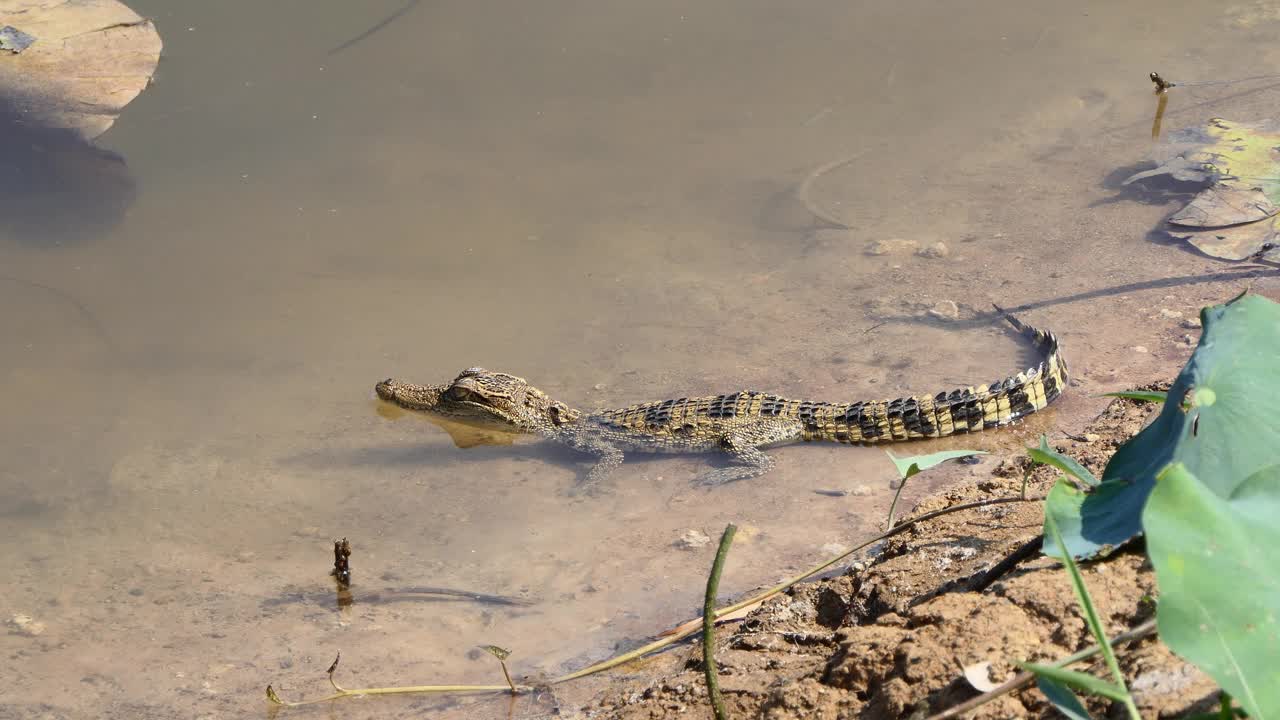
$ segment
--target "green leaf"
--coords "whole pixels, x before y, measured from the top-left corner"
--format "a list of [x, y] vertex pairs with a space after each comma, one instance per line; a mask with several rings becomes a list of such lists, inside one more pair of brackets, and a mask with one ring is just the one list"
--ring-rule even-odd
[[[1158, 472], [1172, 462], [1181, 462], [1220, 497], [1228, 497], [1238, 483], [1264, 467], [1280, 462], [1280, 362], [1280, 305], [1257, 295], [1244, 295], [1224, 304], [1202, 310], [1203, 331], [1199, 345], [1167, 394], [1177, 402], [1166, 402], [1156, 420], [1118, 450], [1104, 471], [1100, 484], [1086, 495], [1060, 484], [1051, 491], [1045, 513], [1053, 513], [1062, 531], [1066, 547], [1075, 557], [1092, 557], [1107, 548], [1123, 544], [1142, 530], [1141, 514]], [[1062, 554], [1046, 537], [1045, 554]]]
[[1054, 450], [1048, 445], [1046, 435], [1041, 434], [1039, 448], [1028, 448], [1027, 452], [1033, 461], [1042, 464], [1053, 466], [1075, 477], [1089, 486], [1095, 486], [1100, 483], [1093, 474], [1072, 458]]
[[1104, 393], [1100, 396], [1130, 399], [1139, 401], [1150, 402], [1159, 402], [1163, 403], [1167, 397], [1167, 393], [1159, 391], [1120, 391], [1116, 392]]
[[1092, 720], [1086, 709], [1078, 698], [1065, 684], [1045, 676], [1037, 676], [1037, 685], [1040, 690], [1050, 702], [1064, 715], [1071, 720]]
[[1280, 464], [1264, 468], [1234, 486], [1226, 498], [1180, 463], [1163, 470], [1143, 514], [1148, 549], [1160, 590], [1157, 619], [1161, 639], [1173, 650], [1199, 667], [1229, 693], [1254, 720], [1280, 719], [1280, 566], [1276, 554], [1280, 544]]
[[956, 450], [954, 451], [944, 451], [926, 455], [898, 458], [888, 451], [885, 452], [896, 467], [901, 479], [907, 479], [916, 474], [948, 460], [964, 457], [989, 454], [985, 451], [971, 450]]
[[1095, 695], [1122, 702], [1129, 696], [1124, 689], [1098, 677], [1085, 673], [1049, 665], [1031, 663], [1017, 662], [1017, 666], [1033, 673], [1039, 678], [1046, 677], [1057, 682], [1083, 691]]

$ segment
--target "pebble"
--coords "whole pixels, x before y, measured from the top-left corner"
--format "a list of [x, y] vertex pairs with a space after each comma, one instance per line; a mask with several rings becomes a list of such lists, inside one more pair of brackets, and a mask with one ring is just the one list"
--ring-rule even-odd
[[1202, 327], [1202, 323], [1198, 317], [1194, 317], [1190, 318], [1182, 319], [1181, 325], [1183, 328], [1190, 329], [1197, 329]]
[[854, 496], [867, 496], [873, 494], [873, 489], [868, 485], [863, 484], [855, 487], [849, 493]]
[[917, 255], [927, 258], [938, 259], [947, 257], [950, 253], [948, 246], [944, 243], [940, 241], [923, 248], [917, 251]]
[[701, 531], [694, 529], [690, 529], [683, 534], [674, 544], [677, 548], [685, 550], [693, 550], [701, 548], [707, 545], [711, 542], [711, 538]]
[[46, 628], [45, 624], [23, 613], [16, 613], [9, 619], [9, 624], [17, 634], [28, 637], [36, 637], [44, 633]]
[[910, 252], [914, 251], [918, 246], [917, 242], [913, 240], [898, 238], [879, 240], [872, 243], [868, 246], [865, 252], [869, 255], [877, 255], [896, 254]]
[[1179, 311], [1175, 311], [1167, 309], [1161, 309], [1159, 314], [1164, 318], [1173, 319], [1180, 319], [1183, 317], [1183, 313]]
[[1101, 439], [1100, 435], [1093, 433], [1084, 433], [1083, 437], [1086, 443], [1092, 443], [1096, 442]]
[[1150, 351], [1144, 346], [1135, 346], [1131, 348], [1134, 352], [1142, 354], [1148, 353]]
[[958, 306], [954, 301], [948, 300], [944, 300], [936, 303], [933, 307], [928, 310], [928, 314], [933, 317], [946, 320], [953, 320], [958, 318], [959, 312]]

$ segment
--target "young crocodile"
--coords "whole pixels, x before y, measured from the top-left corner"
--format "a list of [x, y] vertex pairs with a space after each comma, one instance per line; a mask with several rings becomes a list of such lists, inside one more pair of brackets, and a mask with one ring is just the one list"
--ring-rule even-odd
[[775, 461], [760, 448], [802, 441], [827, 441], [860, 444], [940, 437], [1003, 426], [1044, 408], [1061, 394], [1069, 376], [1054, 334], [1025, 325], [998, 307], [998, 311], [1044, 354], [1038, 366], [991, 384], [925, 396], [846, 404], [793, 400], [762, 392], [744, 391], [728, 395], [676, 399], [584, 413], [550, 397], [520, 377], [478, 368], [466, 369], [448, 385], [419, 385], [388, 379], [376, 384], [377, 396], [397, 406], [477, 428], [546, 437], [597, 457], [582, 486], [592, 488], [623, 462], [625, 452], [678, 453], [718, 451], [728, 453], [737, 464], [705, 473], [695, 481], [701, 485], [715, 485], [759, 476], [772, 468]]

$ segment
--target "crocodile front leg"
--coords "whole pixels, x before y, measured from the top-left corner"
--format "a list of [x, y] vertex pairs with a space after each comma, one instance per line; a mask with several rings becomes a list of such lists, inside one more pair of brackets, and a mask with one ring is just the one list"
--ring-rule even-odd
[[620, 448], [605, 439], [586, 435], [578, 434], [561, 437], [561, 441], [578, 451], [596, 456], [596, 461], [584, 478], [580, 479], [569, 493], [573, 495], [585, 494], [597, 495], [602, 493], [604, 487], [602, 481], [624, 462], [624, 454]]
[[694, 484], [699, 486], [712, 487], [732, 482], [753, 478], [766, 473], [774, 467], [774, 459], [753, 445], [750, 441], [738, 434], [729, 434], [721, 440], [721, 448], [731, 455], [732, 459], [737, 465], [708, 471], [695, 479]]

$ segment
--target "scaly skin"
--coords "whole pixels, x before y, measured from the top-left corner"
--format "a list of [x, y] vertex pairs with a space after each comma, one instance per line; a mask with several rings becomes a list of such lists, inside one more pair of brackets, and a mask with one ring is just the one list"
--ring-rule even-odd
[[522, 378], [476, 367], [464, 371], [448, 385], [418, 385], [389, 379], [375, 385], [378, 397], [408, 410], [421, 412], [482, 429], [543, 436], [598, 458], [582, 485], [595, 488], [631, 452], [663, 453], [728, 452], [736, 465], [711, 471], [697, 478], [700, 485], [716, 485], [762, 475], [775, 463], [761, 448], [802, 441], [827, 441], [862, 444], [942, 437], [1003, 426], [1046, 407], [1064, 391], [1069, 375], [1054, 334], [1027, 326], [997, 307], [1003, 316], [1045, 354], [1041, 364], [992, 384], [923, 396], [847, 404], [793, 400], [762, 392], [744, 391], [728, 395], [676, 399], [584, 413], [551, 398]]

